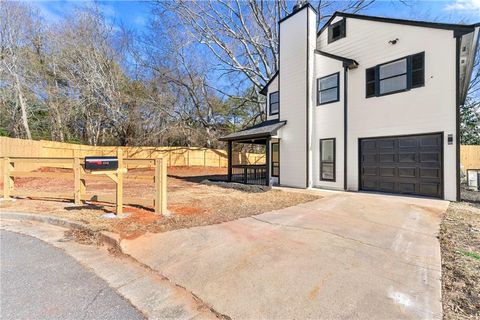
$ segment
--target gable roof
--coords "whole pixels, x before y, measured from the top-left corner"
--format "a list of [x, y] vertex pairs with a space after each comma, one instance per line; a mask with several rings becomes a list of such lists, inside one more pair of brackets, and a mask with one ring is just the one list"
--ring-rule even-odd
[[278, 74], [278, 70], [270, 79], [260, 91], [259, 93], [265, 96], [266, 96], [266, 95], [268, 91], [268, 87]]
[[355, 14], [336, 11], [332, 16], [317, 33], [317, 37], [325, 30], [336, 17], [342, 17], [359, 19], [380, 22], [399, 24], [414, 26], [425, 27], [439, 29], [450, 30], [462, 32], [470, 32], [474, 31], [474, 28], [479, 25], [479, 23], [470, 25], [460, 24], [441, 23], [433, 22], [412, 20], [392, 18], [381, 17], [364, 15], [359, 14]]

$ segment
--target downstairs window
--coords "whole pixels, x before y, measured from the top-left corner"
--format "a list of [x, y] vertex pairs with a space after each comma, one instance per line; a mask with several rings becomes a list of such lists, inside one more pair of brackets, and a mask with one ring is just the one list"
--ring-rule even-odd
[[320, 179], [322, 181], [335, 181], [335, 138], [330, 138], [328, 139], [320, 139]]

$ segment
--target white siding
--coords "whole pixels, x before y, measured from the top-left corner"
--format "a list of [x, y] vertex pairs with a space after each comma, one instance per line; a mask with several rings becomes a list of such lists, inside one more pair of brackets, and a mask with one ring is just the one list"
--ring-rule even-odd
[[[317, 41], [318, 49], [355, 60], [359, 63], [359, 68], [349, 71], [348, 92], [348, 190], [358, 190], [359, 185], [358, 168], [358, 138], [444, 132], [444, 193], [447, 200], [456, 200], [456, 165], [455, 142], [451, 145], [447, 145], [447, 134], [453, 134], [455, 139], [456, 118], [455, 65], [455, 41], [452, 31], [348, 18], [346, 22], [346, 37], [327, 45], [327, 29], [323, 32]], [[424, 51], [425, 51], [425, 86], [405, 92], [379, 97], [365, 98], [365, 69], [385, 62]], [[393, 45], [388, 41], [398, 39], [397, 44]]]
[[[315, 101], [312, 118], [313, 122], [312, 143], [312, 167], [313, 186], [318, 187], [336, 189], [343, 189], [344, 158], [343, 154], [344, 144], [344, 99], [343, 95], [344, 91], [344, 84], [343, 65], [341, 61], [332, 59], [315, 53], [315, 77], [316, 79], [339, 72], [340, 100], [337, 102], [320, 105], [316, 105], [317, 97], [317, 85], [313, 91], [313, 96]], [[326, 139], [329, 138], [336, 138], [335, 171], [336, 178], [334, 182], [330, 181], [320, 181], [320, 139]]]
[[286, 120], [288, 124], [279, 130], [280, 146], [280, 181], [282, 185], [304, 188], [307, 186], [306, 168], [307, 142], [306, 138], [307, 136], [306, 126], [307, 122], [307, 62], [307, 13], [311, 10], [306, 7], [301, 10], [284, 21], [280, 23], [280, 63], [279, 86], [281, 110], [280, 111], [280, 120]]

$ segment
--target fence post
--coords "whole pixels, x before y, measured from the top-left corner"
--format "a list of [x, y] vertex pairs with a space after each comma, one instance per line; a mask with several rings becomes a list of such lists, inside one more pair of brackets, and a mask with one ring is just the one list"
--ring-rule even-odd
[[123, 162], [123, 150], [119, 147], [117, 151], [118, 167], [117, 173], [116, 190], [116, 214], [119, 215], [123, 213], [123, 171], [124, 167]]
[[10, 193], [14, 186], [14, 182], [13, 177], [9, 176], [13, 168], [12, 164], [9, 158], [10, 157], [5, 157], [3, 163], [4, 167], [3, 174], [3, 185], [4, 183], [3, 197], [5, 200], [10, 199]]
[[163, 158], [156, 158], [155, 161], [155, 200], [154, 198], [155, 212], [157, 214], [161, 214], [168, 217], [167, 204], [167, 161]]
[[82, 203], [82, 195], [85, 194], [86, 190], [86, 183], [85, 179], [80, 178], [84, 172], [83, 168], [81, 165], [81, 160], [78, 156], [77, 152], [75, 152], [74, 155], [74, 163], [73, 167], [74, 175], [74, 201], [76, 205], [81, 205]]

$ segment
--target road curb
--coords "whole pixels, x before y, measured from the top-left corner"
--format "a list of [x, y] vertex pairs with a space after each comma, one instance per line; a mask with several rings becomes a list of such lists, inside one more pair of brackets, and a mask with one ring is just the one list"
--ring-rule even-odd
[[[94, 231], [86, 225], [81, 223], [75, 222], [65, 219], [38, 214], [34, 214], [21, 212], [0, 212], [0, 219], [11, 219], [25, 221], [35, 221], [50, 224], [56, 226], [64, 227], [70, 229], [92, 231]], [[113, 247], [121, 253], [123, 253], [120, 244], [121, 240], [119, 235], [111, 232], [105, 231], [98, 231], [98, 238], [101, 243], [106, 244]]]

